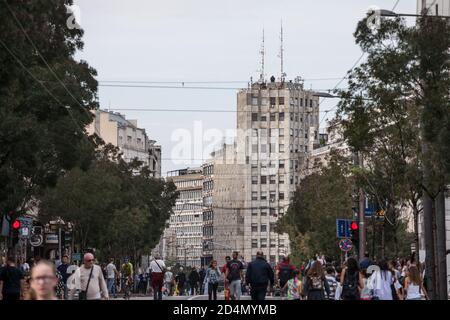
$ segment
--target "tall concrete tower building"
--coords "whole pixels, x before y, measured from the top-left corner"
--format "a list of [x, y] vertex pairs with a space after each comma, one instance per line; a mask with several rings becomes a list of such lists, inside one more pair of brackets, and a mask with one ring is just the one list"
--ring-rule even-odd
[[274, 263], [279, 261], [280, 257], [290, 253], [289, 237], [285, 234], [281, 235], [275, 232], [275, 224], [286, 212], [299, 182], [299, 169], [307, 154], [319, 140], [319, 99], [312, 91], [304, 90], [303, 83], [298, 77], [296, 81], [285, 81], [283, 76], [278, 82], [272, 76], [269, 82], [262, 81], [250, 84], [248, 88], [240, 91], [237, 95], [237, 139], [236, 143], [237, 161], [241, 166], [240, 178], [244, 183], [243, 205], [241, 209], [243, 234], [243, 246], [239, 248], [244, 259], [248, 261], [254, 258], [257, 251], [262, 250], [270, 262]]

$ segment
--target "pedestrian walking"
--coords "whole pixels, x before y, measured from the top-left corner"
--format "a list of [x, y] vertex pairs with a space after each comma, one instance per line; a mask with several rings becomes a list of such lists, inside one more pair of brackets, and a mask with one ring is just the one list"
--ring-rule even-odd
[[326, 273], [325, 277], [327, 282], [330, 289], [330, 293], [329, 298], [331, 300], [335, 300], [335, 296], [338, 285], [338, 281], [336, 279], [335, 275], [335, 271], [333, 267], [332, 266], [328, 266], [326, 269]]
[[256, 301], [265, 300], [265, 298], [268, 286], [273, 287], [274, 283], [274, 272], [272, 268], [265, 258], [263, 252], [258, 251], [254, 260], [248, 264], [245, 278], [245, 282], [250, 286], [251, 299]]
[[391, 285], [392, 285], [394, 281], [394, 277], [392, 275], [391, 271], [389, 270], [389, 266], [386, 260], [382, 260], [378, 262], [379, 270], [374, 271], [374, 272], [368, 281], [368, 285], [373, 289], [373, 300], [393, 300]]
[[325, 291], [329, 299], [330, 294], [330, 289], [326, 280], [322, 265], [319, 261], [315, 261], [308, 270], [306, 278], [304, 282], [304, 294], [308, 300], [325, 300]]
[[208, 299], [211, 300], [217, 300], [217, 290], [221, 273], [217, 266], [217, 262], [216, 260], [212, 260], [209, 267], [205, 272], [205, 277], [204, 282], [208, 289]]
[[405, 300], [422, 300], [422, 296], [428, 300], [428, 295], [423, 285], [423, 280], [419, 270], [417, 266], [411, 264], [407, 271], [407, 275], [405, 279], [405, 294], [406, 292]]
[[84, 263], [75, 272], [75, 281], [77, 282], [76, 287], [79, 291], [79, 300], [92, 300], [109, 299], [109, 296], [106, 283], [100, 266], [94, 263], [94, 255], [91, 253], [85, 253], [83, 260]]
[[151, 282], [153, 290], [154, 300], [162, 300], [162, 291], [164, 279], [164, 272], [166, 271], [166, 267], [164, 262], [160, 257], [158, 254], [155, 254], [154, 258], [150, 263]]
[[166, 288], [167, 296], [171, 296], [172, 294], [172, 289], [174, 282], [174, 276], [171, 270], [171, 267], [167, 267], [167, 269], [165, 273], [164, 274], [164, 287]]
[[178, 294], [181, 296], [184, 295], [184, 291], [186, 280], [186, 275], [184, 272], [182, 266], [181, 268], [180, 266], [179, 271], [176, 277], [176, 282]]
[[68, 299], [68, 295], [67, 280], [68, 279], [70, 275], [67, 271], [69, 266], [69, 258], [67, 255], [63, 255], [61, 262], [61, 263], [57, 268], [57, 270], [61, 276], [62, 288], [62, 297], [65, 301], [66, 300]]
[[190, 287], [190, 295], [192, 295], [192, 296], [197, 294], [199, 289], [200, 276], [198, 271], [197, 270], [194, 266], [189, 274], [188, 279]]
[[119, 275], [119, 273], [114, 263], [114, 258], [110, 258], [108, 265], [106, 267], [107, 285], [108, 293], [114, 297], [115, 298], [117, 298], [116, 281]]
[[299, 270], [294, 270], [293, 273], [293, 277], [289, 280], [287, 282], [283, 288], [287, 293], [287, 298], [290, 300], [301, 300], [302, 284], [301, 280], [300, 279], [300, 274]]
[[134, 272], [133, 265], [129, 260], [128, 258], [125, 258], [123, 263], [121, 267], [121, 286], [124, 294], [123, 298], [125, 299], [129, 299], [130, 295], [131, 288], [132, 288]]
[[23, 298], [24, 278], [23, 274], [20, 269], [16, 266], [15, 261], [13, 257], [8, 257], [5, 265], [0, 271], [0, 287], [1, 299], [6, 301], [13, 300], [19, 300]]
[[276, 266], [276, 277], [278, 284], [278, 285], [281, 290], [281, 295], [284, 296], [285, 290], [282, 288], [285, 288], [286, 284], [289, 280], [293, 278], [294, 274], [293, 273], [296, 269], [295, 265], [290, 264], [290, 260], [289, 257], [282, 257], [282, 261]]
[[204, 292], [204, 282], [206, 274], [206, 270], [204, 266], [202, 266], [199, 272], [200, 279], [199, 281], [200, 289], [199, 287], [200, 293], [203, 292]]
[[363, 276], [359, 271], [358, 262], [353, 258], [349, 258], [346, 262], [346, 267], [342, 271], [340, 281], [342, 287], [341, 300], [360, 300], [360, 291], [364, 286]]
[[223, 276], [224, 288], [224, 299], [226, 300], [230, 300], [230, 295], [229, 286], [228, 282], [226, 278], [226, 274], [228, 263], [230, 260], [231, 262], [231, 258], [230, 256], [226, 256], [225, 259], [225, 264], [220, 270]]
[[373, 265], [373, 263], [370, 259], [370, 255], [369, 252], [365, 252], [364, 255], [364, 256], [361, 260], [359, 264], [360, 270], [364, 270], [368, 268], [371, 265]]
[[241, 284], [243, 277], [243, 268], [244, 270], [243, 264], [238, 258], [238, 252], [234, 251], [232, 255], [233, 259], [227, 263], [226, 275], [225, 278], [228, 283], [230, 292], [230, 296], [232, 300], [240, 300], [242, 291]]
[[27, 298], [30, 300], [57, 300], [57, 296], [55, 293], [55, 289], [58, 283], [58, 279], [56, 275], [57, 270], [52, 262], [45, 260], [41, 260], [31, 269], [30, 286], [31, 284], [30, 291]]

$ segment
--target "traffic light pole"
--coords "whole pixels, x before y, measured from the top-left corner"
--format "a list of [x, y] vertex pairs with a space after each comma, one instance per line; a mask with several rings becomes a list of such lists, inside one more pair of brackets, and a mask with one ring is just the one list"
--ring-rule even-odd
[[[362, 188], [359, 188], [359, 232], [358, 255], [358, 259], [362, 259], [366, 250], [366, 239], [365, 216], [365, 196], [364, 192]], [[361, 153], [359, 152], [358, 156], [358, 160], [360, 168], [363, 168], [363, 158]]]

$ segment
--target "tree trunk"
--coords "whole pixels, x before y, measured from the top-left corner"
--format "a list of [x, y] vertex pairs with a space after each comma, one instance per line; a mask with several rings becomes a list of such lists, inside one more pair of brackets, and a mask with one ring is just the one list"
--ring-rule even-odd
[[438, 195], [436, 199], [436, 234], [437, 272], [438, 293], [438, 300], [448, 300], [447, 285], [447, 276], [446, 241], [445, 211], [445, 192], [441, 191]]
[[415, 253], [416, 259], [419, 260], [419, 212], [418, 208], [417, 201], [413, 200], [413, 209], [414, 229], [414, 235]]
[[385, 260], [385, 222], [383, 222], [381, 230], [381, 259]]
[[426, 271], [427, 285], [427, 289], [429, 296], [432, 300], [436, 299], [436, 285], [435, 262], [434, 245], [433, 212], [433, 204], [432, 200], [426, 191], [423, 194], [423, 206], [424, 224], [425, 246], [426, 256], [425, 261], [426, 265], [425, 269]]

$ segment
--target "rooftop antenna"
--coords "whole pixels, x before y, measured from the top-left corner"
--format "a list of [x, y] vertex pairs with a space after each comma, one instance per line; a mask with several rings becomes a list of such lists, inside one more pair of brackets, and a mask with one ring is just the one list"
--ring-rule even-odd
[[260, 52], [261, 58], [260, 82], [263, 83], [265, 82], [265, 40], [264, 29], [263, 27], [262, 42], [261, 48]]
[[284, 82], [285, 80], [286, 74], [284, 71], [284, 54], [283, 35], [283, 26], [282, 21], [281, 19], [281, 23], [280, 40], [280, 51], [279, 55], [280, 61], [281, 77], [281, 81]]

